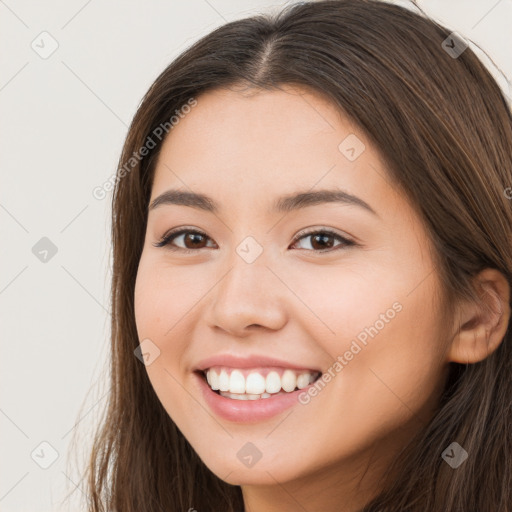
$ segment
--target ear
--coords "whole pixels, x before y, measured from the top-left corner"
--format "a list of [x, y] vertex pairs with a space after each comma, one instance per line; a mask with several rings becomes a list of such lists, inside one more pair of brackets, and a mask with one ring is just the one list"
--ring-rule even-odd
[[474, 280], [481, 299], [479, 303], [465, 302], [458, 306], [454, 328], [455, 333], [447, 353], [447, 359], [451, 362], [466, 364], [476, 363], [483, 360], [495, 351], [502, 342], [508, 327], [510, 319], [510, 285], [502, 273], [495, 269], [487, 268], [479, 273]]

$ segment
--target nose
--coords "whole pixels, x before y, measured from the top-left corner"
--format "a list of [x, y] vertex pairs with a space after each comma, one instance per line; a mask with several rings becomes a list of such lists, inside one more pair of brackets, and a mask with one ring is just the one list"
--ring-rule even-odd
[[286, 303], [290, 298], [286, 296], [286, 288], [267, 265], [268, 263], [263, 254], [255, 262], [248, 263], [236, 253], [229, 261], [227, 270], [212, 291], [208, 305], [207, 322], [211, 328], [220, 329], [234, 336], [241, 337], [246, 337], [256, 328], [271, 330], [279, 330], [287, 323]]

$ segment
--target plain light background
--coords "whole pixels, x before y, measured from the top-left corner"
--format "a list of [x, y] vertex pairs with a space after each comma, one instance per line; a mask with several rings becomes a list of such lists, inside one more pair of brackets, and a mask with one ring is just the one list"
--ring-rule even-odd
[[[270, 12], [289, 2], [265, 0], [223, 0], [159, 1], [83, 0], [39, 2], [0, 0], [0, 41], [2, 53], [0, 83], [0, 207], [1, 239], [0, 306], [1, 310], [0, 481], [0, 511], [5, 512], [30, 512], [79, 510], [80, 487], [78, 470], [68, 455], [71, 439], [77, 428], [82, 432], [78, 450], [88, 451], [92, 430], [105, 402], [107, 385], [101, 377], [107, 363], [110, 331], [109, 292], [111, 274], [110, 235], [111, 192], [101, 201], [92, 196], [93, 187], [101, 186], [115, 171], [127, 128], [142, 97], [157, 75], [186, 47], [221, 24], [259, 12]], [[512, 0], [421, 0], [417, 3], [431, 16], [484, 49], [510, 80], [503, 77], [487, 62], [506, 94], [512, 97]], [[64, 505], [59, 502], [75, 488], [75, 497]]]

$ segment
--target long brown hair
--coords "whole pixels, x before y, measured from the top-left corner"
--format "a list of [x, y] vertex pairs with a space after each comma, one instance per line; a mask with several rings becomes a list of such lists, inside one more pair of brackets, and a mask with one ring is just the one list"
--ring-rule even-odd
[[[147, 212], [155, 163], [164, 138], [154, 137], [156, 127], [167, 126], [173, 114], [208, 90], [237, 85], [272, 90], [283, 84], [299, 85], [323, 95], [359, 126], [384, 156], [391, 178], [419, 212], [435, 250], [435, 260], [450, 313], [457, 299], [479, 300], [470, 279], [487, 266], [501, 271], [512, 287], [512, 207], [505, 191], [512, 185], [512, 118], [509, 105], [493, 77], [469, 46], [456, 57], [442, 44], [452, 31], [412, 10], [375, 0], [339, 0], [292, 4], [276, 15], [260, 15], [227, 23], [189, 47], [161, 73], [145, 95], [130, 127], [119, 163], [112, 204], [112, 238], [113, 254], [110, 392], [104, 418], [96, 433], [87, 471], [88, 511], [148, 512], [153, 511], [244, 511], [241, 488], [220, 480], [202, 462], [162, 406], [151, 385], [144, 365], [133, 355], [139, 344], [134, 317], [134, 286], [145, 235]], [[498, 350], [477, 364], [450, 363], [450, 375], [436, 415], [394, 461], [393, 481], [386, 481], [381, 494], [365, 507], [363, 512], [460, 512], [506, 512], [512, 504], [512, 335], [510, 325]], [[455, 471], [441, 458], [441, 452], [455, 440], [470, 454], [467, 460]], [[140, 149], [148, 145], [149, 137], [156, 143], [142, 158]]]

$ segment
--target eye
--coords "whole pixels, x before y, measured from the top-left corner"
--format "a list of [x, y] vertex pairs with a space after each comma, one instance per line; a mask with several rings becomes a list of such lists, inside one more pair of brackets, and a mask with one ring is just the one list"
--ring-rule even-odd
[[[293, 246], [300, 240], [309, 238], [312, 240], [308, 245], [313, 249], [320, 247], [320, 250], [316, 250], [312, 252], [328, 252], [350, 246], [357, 246], [356, 242], [348, 239], [329, 229], [318, 229], [307, 232], [302, 232], [294, 239]], [[337, 239], [340, 243], [335, 246], [333, 241]], [[306, 250], [310, 250], [307, 246]]]
[[[202, 245], [205, 239], [210, 238], [204, 233], [195, 229], [185, 228], [180, 228], [165, 234], [159, 242], [153, 245], [156, 247], [160, 247], [167, 246], [171, 250], [181, 251], [186, 253], [190, 253], [200, 249], [205, 248]], [[174, 246], [170, 243], [182, 237], [185, 244], [191, 243], [191, 247], [186, 247], [184, 248]]]
[[[195, 252], [200, 249], [206, 248], [204, 244], [206, 240], [212, 240], [203, 232], [189, 228], [179, 228], [164, 235], [158, 243], [152, 244], [156, 247], [162, 247], [167, 246], [168, 249], [188, 253]], [[326, 252], [351, 246], [356, 246], [357, 243], [342, 236], [335, 232], [328, 229], [318, 229], [307, 232], [301, 232], [294, 240], [291, 247], [301, 240], [310, 238], [313, 240], [308, 244], [313, 250], [313, 252]], [[186, 247], [180, 247], [175, 245], [175, 241], [182, 237]], [[338, 240], [338, 244], [334, 246], [334, 240]], [[311, 249], [302, 247], [301, 249], [311, 250]]]

